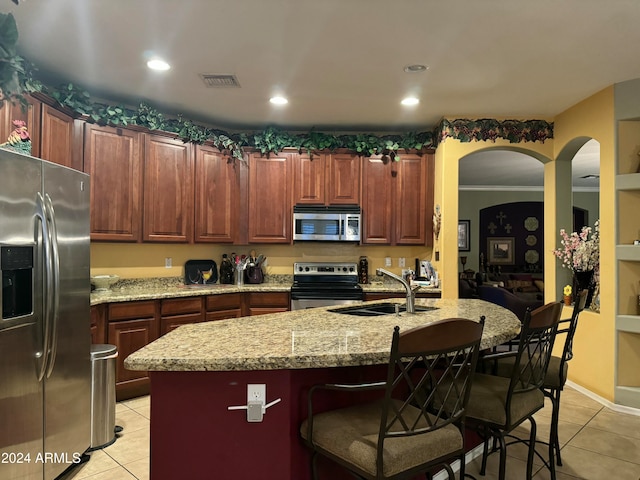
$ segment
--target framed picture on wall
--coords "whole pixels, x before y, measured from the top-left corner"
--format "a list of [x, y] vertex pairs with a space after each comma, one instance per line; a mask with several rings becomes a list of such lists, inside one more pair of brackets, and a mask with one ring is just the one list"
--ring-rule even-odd
[[487, 239], [488, 263], [490, 265], [514, 265], [514, 237], [492, 237]]
[[459, 251], [470, 251], [470, 238], [469, 240], [470, 232], [470, 220], [459, 220], [458, 229], [458, 247]]

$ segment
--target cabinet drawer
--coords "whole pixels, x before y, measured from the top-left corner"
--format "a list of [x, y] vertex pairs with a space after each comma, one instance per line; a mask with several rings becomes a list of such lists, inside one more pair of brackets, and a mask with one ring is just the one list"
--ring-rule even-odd
[[191, 313], [200, 313], [202, 309], [202, 302], [201, 297], [194, 297], [190, 298], [170, 299], [162, 300], [161, 307], [161, 312], [162, 316], [171, 315]]
[[201, 322], [203, 319], [202, 313], [191, 313], [193, 314], [179, 315], [161, 318], [160, 334], [163, 335], [172, 330], [182, 325], [197, 323]]
[[269, 314], [274, 313], [280, 313], [288, 311], [290, 309], [287, 307], [249, 307], [249, 316], [253, 316]]
[[251, 307], [281, 307], [288, 310], [290, 305], [289, 292], [272, 292], [268, 293], [248, 293], [248, 305]]
[[241, 308], [241, 293], [231, 293], [229, 294], [211, 295], [206, 297], [206, 312], [222, 310], [239, 309]]
[[141, 301], [139, 302], [126, 302], [109, 304], [108, 317], [109, 321], [118, 320], [135, 319], [153, 317], [155, 316], [156, 301]]
[[212, 321], [242, 317], [242, 310], [238, 308], [236, 309], [223, 310], [212, 312], [207, 312], [205, 321], [209, 322]]

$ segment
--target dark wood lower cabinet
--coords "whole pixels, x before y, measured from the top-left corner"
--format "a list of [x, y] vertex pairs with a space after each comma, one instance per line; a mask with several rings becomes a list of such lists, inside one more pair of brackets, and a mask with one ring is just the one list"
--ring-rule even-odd
[[242, 316], [242, 295], [239, 293], [232, 293], [234, 294], [212, 295], [206, 297], [205, 306], [205, 321], [213, 321], [234, 318], [238, 318]]
[[290, 310], [290, 296], [289, 292], [252, 292], [246, 294], [245, 306], [246, 310], [245, 314], [248, 316], [252, 316], [273, 313], [284, 312]]
[[196, 314], [176, 315], [175, 316], [163, 317], [161, 319], [160, 324], [161, 336], [176, 328], [182, 325], [197, 323], [203, 321], [203, 316], [200, 312]]
[[91, 344], [102, 344], [106, 343], [106, 305], [97, 305], [90, 308], [90, 318], [91, 324], [90, 328], [91, 336]]
[[182, 325], [201, 322], [204, 318], [202, 307], [202, 297], [189, 297], [191, 298], [169, 299], [161, 300], [161, 304], [160, 311], [161, 315], [160, 322], [160, 336]]
[[116, 345], [118, 352], [116, 367], [116, 399], [120, 401], [149, 393], [149, 373], [144, 371], [132, 371], [124, 368], [124, 361], [128, 356], [159, 337], [182, 325], [207, 321], [212, 321], [286, 311], [290, 309], [289, 292], [251, 292], [249, 293], [233, 293], [170, 299], [124, 302], [93, 306], [91, 310], [91, 330], [93, 343], [106, 343]]
[[149, 377], [147, 372], [128, 370], [124, 368], [124, 361], [129, 355], [158, 338], [159, 334], [158, 301], [141, 301], [139, 302], [128, 302], [108, 304], [108, 343], [116, 346], [118, 353], [116, 364], [116, 397], [118, 401], [137, 396], [143, 395], [149, 392]]

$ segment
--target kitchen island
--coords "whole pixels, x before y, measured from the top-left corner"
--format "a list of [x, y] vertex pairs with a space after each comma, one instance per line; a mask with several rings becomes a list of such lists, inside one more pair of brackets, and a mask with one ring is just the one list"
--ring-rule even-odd
[[[353, 316], [332, 312], [336, 306], [187, 325], [172, 331], [125, 359], [126, 369], [149, 370], [151, 381], [151, 474], [153, 480], [180, 478], [209, 478], [239, 480], [254, 478], [303, 480], [308, 478], [308, 451], [299, 438], [298, 427], [307, 414], [306, 393], [312, 384], [326, 382], [354, 382], [378, 380], [385, 377], [384, 365], [388, 360], [393, 328], [397, 325], [403, 330], [442, 319], [455, 317], [478, 319], [484, 314], [486, 321], [481, 347], [489, 348], [513, 338], [519, 332], [520, 322], [509, 310], [480, 300], [416, 299], [417, 306], [432, 306], [436, 309], [415, 314], [385, 315], [370, 317]], [[267, 410], [261, 423], [248, 423], [246, 410], [228, 410], [229, 406], [245, 405], [247, 401], [247, 384], [266, 384], [266, 402], [282, 400]], [[334, 404], [320, 402], [320, 408], [328, 408]]]

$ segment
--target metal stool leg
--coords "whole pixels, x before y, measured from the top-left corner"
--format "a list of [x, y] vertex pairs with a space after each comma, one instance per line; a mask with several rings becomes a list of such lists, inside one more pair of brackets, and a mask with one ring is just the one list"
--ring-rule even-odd
[[552, 392], [552, 398], [553, 406], [550, 437], [550, 442], [554, 447], [558, 466], [562, 466], [560, 450], [559, 438], [558, 433], [559, 413], [560, 405], [560, 399], [561, 389]]

